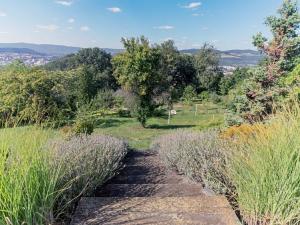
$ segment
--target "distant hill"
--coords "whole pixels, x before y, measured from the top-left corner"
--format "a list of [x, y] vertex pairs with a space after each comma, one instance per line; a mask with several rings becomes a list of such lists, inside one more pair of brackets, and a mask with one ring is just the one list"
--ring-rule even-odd
[[[42, 55], [54, 57], [54, 58], [61, 57], [78, 52], [82, 48], [60, 45], [40, 44], [18, 43], [0, 43], [0, 53], [10, 53], [27, 54], [38, 55], [42, 56]], [[230, 50], [226, 51], [218, 51], [221, 56], [221, 65], [224, 66], [242, 67], [247, 66], [253, 66], [258, 64], [258, 62], [262, 60], [263, 56], [258, 51], [250, 50]], [[102, 49], [106, 51], [114, 55], [115, 55], [124, 51], [123, 49], [118, 49], [104, 48]], [[200, 49], [187, 49], [185, 50], [181, 50], [181, 53], [195, 55]]]
[[0, 43], [0, 49], [6, 48], [7, 49], [29, 49], [39, 53], [42, 54], [53, 56], [63, 56], [74, 53], [78, 52], [81, 49], [78, 47], [72, 47], [60, 45], [39, 44], [38, 44], [18, 43]]
[[[259, 51], [251, 50], [234, 50], [220, 51], [218, 50], [221, 56], [221, 65], [224, 66], [244, 67], [245, 66], [254, 66], [258, 64], [263, 58], [264, 57]], [[185, 50], [180, 51], [185, 54], [189, 54], [193, 55], [198, 53], [199, 49], [189, 49]]]
[[0, 48], [0, 53], [9, 53], [24, 54], [28, 54], [35, 55], [44, 56], [45, 54], [38, 52], [35, 51], [31, 49], [25, 48]]

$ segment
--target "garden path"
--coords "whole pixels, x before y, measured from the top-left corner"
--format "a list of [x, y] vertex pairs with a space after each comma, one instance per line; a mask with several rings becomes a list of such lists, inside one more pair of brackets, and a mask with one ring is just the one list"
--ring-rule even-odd
[[96, 225], [100, 224], [115, 225], [129, 225], [156, 224], [185, 225], [189, 224], [194, 225], [230, 225], [239, 224], [238, 220], [225, 197], [215, 195], [203, 189], [201, 185], [188, 180], [174, 172], [167, 170], [161, 163], [157, 154], [153, 152], [147, 152], [131, 151], [125, 160], [125, 166], [121, 173], [96, 192], [96, 197], [86, 197], [81, 199], [73, 219], [71, 225]]

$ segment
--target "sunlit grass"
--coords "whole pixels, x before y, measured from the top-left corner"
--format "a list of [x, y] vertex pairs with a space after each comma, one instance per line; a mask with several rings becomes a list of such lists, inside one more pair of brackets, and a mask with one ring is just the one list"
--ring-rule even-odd
[[51, 131], [32, 128], [19, 128], [17, 129], [4, 129], [0, 130], [0, 224], [42, 224], [46, 221], [52, 222], [53, 217], [52, 210], [54, 206], [56, 198], [59, 194], [56, 189], [56, 186], [60, 172], [59, 166], [55, 168], [51, 168], [51, 157], [50, 152], [44, 149], [45, 144], [53, 134]]
[[277, 225], [299, 224], [300, 220], [300, 148], [300, 108], [297, 107], [291, 111], [289, 109], [277, 114], [275, 118], [266, 126], [256, 125], [252, 126], [253, 128], [252, 136], [245, 138], [241, 134], [242, 139], [234, 143], [231, 154], [229, 158], [229, 174], [236, 189], [236, 198], [241, 212], [246, 222], [250, 225], [262, 224], [263, 225]]
[[213, 127], [218, 127], [224, 125], [224, 110], [221, 106], [210, 103], [198, 104], [198, 111], [195, 115], [195, 103], [191, 106], [180, 104], [176, 104], [173, 108], [177, 111], [177, 115], [172, 116], [170, 124], [168, 126], [167, 114], [151, 118], [147, 123], [147, 128], [143, 128], [134, 118], [124, 118], [109, 116], [104, 119], [104, 123], [95, 130], [96, 133], [107, 134], [126, 139], [128, 140], [131, 147], [134, 148], [143, 150], [148, 149], [152, 141], [157, 137], [161, 135], [166, 134], [173, 130], [178, 129], [204, 130]]

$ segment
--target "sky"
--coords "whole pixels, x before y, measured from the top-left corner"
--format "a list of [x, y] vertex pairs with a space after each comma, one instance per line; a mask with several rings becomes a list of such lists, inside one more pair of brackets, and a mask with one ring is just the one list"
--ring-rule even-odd
[[268, 35], [268, 30], [264, 24], [265, 18], [269, 15], [273, 15], [281, 4], [283, 0], [203, 0], [199, 1], [173, 0], [0, 0], [0, 43], [7, 43], [22, 42], [44, 44], [59, 44], [71, 46], [82, 47], [122, 48], [121, 37], [137, 37], [144, 34], [152, 43], [160, 43], [169, 39], [173, 39], [179, 49], [198, 48], [205, 42], [211, 43], [221, 50], [238, 49], [253, 49], [251, 36], [260, 31]]

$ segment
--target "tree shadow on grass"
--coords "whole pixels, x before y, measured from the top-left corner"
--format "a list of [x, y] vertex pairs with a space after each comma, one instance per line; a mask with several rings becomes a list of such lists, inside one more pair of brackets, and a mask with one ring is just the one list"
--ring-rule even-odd
[[122, 125], [128, 123], [128, 120], [111, 119], [100, 119], [102, 120], [98, 120], [96, 124], [96, 128], [106, 128], [117, 127]]
[[153, 124], [146, 127], [149, 129], [155, 129], [168, 130], [181, 129], [192, 128], [196, 126], [194, 125], [163, 125]]

